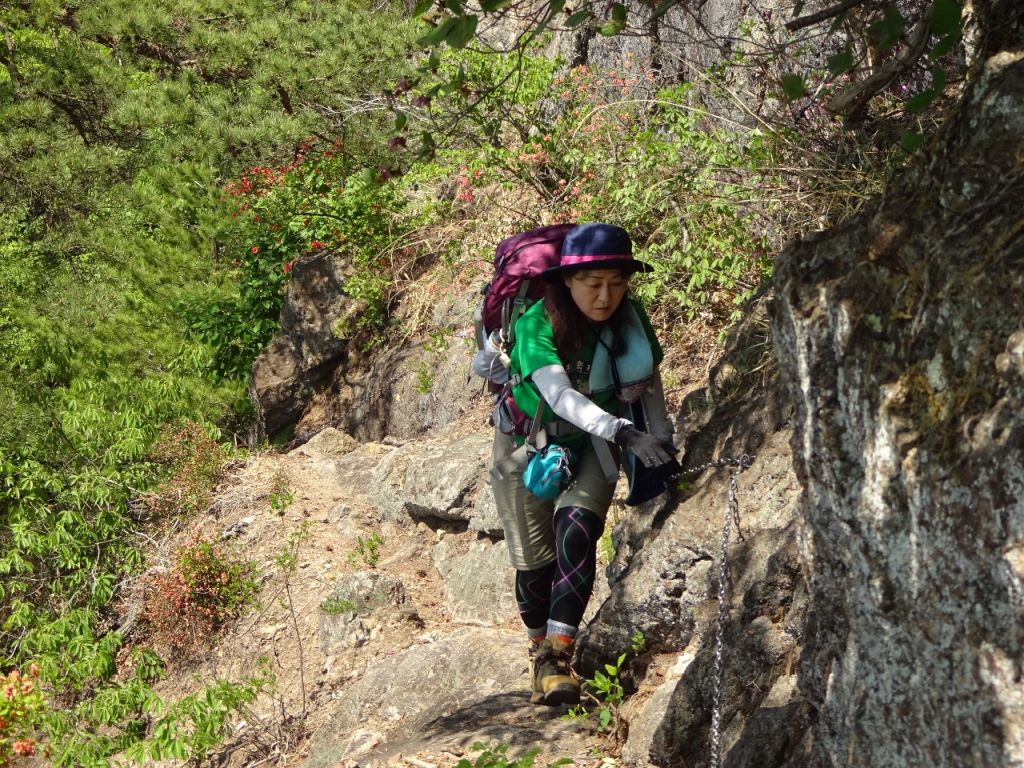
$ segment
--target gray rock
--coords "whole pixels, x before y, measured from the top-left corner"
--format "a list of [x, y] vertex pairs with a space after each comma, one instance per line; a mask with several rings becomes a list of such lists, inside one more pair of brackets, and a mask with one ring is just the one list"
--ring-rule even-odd
[[[777, 261], [774, 329], [781, 367], [796, 406], [793, 441], [795, 470], [804, 485], [805, 555], [811, 579], [810, 606], [799, 672], [801, 692], [816, 709], [806, 765], [882, 766], [1024, 766], [1024, 719], [1020, 683], [1024, 659], [1024, 580], [1019, 553], [1024, 536], [1024, 384], [998, 357], [1021, 327], [1020, 297], [1024, 295], [1020, 202], [1024, 193], [1024, 57], [1015, 52], [992, 57], [931, 145], [888, 185], [885, 193], [839, 229], [789, 246]], [[1023, 29], [1018, 3], [1013, 28], [1007, 3], [1001, 17], [1017, 51]]]
[[374, 482], [374, 497], [385, 516], [394, 520], [431, 518], [441, 520], [467, 522], [473, 514], [472, 497], [481, 483], [490, 454], [490, 442], [486, 435], [472, 434], [466, 437], [437, 439], [406, 444], [379, 463]]
[[341, 253], [323, 251], [296, 259], [280, 318], [281, 331], [253, 364], [248, 392], [258, 414], [254, 443], [264, 435], [271, 436], [296, 423], [313, 393], [330, 378], [346, 349], [347, 328], [355, 324], [348, 321], [360, 314], [366, 302], [351, 299], [343, 293], [347, 261]]
[[382, 723], [385, 729], [379, 735], [388, 742], [398, 744], [430, 730], [429, 724], [475, 704], [483, 705], [490, 699], [508, 691], [520, 690], [524, 705], [529, 694], [528, 665], [524, 636], [520, 633], [494, 629], [467, 628], [435, 642], [413, 646], [394, 656], [371, 663], [359, 679], [336, 692], [339, 703], [329, 722], [314, 738], [302, 768], [325, 768], [335, 765], [344, 755], [345, 741], [366, 722]]
[[385, 624], [417, 620], [417, 613], [401, 581], [391, 576], [373, 571], [356, 571], [341, 578], [330, 595], [320, 606], [320, 628], [321, 642], [325, 653], [330, 653], [340, 647], [358, 647], [369, 640], [377, 628]]
[[509, 563], [505, 543], [473, 542], [466, 553], [452, 554], [453, 545], [445, 538], [433, 550], [434, 565], [443, 577], [445, 596], [451, 620], [461, 623], [487, 626], [504, 623], [517, 617], [517, 611], [514, 590], [514, 571]]
[[488, 482], [481, 482], [478, 487], [478, 491], [472, 504], [469, 522], [469, 530], [480, 532], [492, 537], [504, 538], [503, 526], [496, 507], [493, 490]]
[[296, 455], [322, 459], [336, 459], [352, 452], [360, 447], [360, 442], [350, 435], [332, 427], [326, 427], [301, 446], [293, 451]]

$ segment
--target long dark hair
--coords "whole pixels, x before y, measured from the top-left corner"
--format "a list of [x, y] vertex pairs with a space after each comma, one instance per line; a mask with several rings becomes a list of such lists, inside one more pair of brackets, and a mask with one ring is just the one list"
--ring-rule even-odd
[[[576, 358], [583, 347], [593, 341], [599, 329], [596, 324], [587, 318], [576, 304], [564, 279], [566, 275], [562, 273], [557, 273], [546, 278], [544, 304], [551, 321], [558, 353], [563, 362], [568, 362]], [[625, 342], [620, 331], [626, 300], [625, 296], [614, 314], [603, 324], [611, 327], [613, 340], [611, 350], [614, 357], [623, 353]]]

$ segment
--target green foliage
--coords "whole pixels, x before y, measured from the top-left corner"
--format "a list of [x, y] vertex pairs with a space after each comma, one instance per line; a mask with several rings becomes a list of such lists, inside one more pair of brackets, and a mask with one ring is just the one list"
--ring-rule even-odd
[[274, 558], [275, 562], [286, 576], [293, 576], [298, 566], [298, 555], [300, 547], [310, 538], [310, 527], [308, 521], [303, 521], [299, 528], [290, 533], [284, 547]]
[[375, 567], [379, 561], [382, 548], [385, 542], [384, 538], [378, 532], [373, 532], [368, 537], [358, 536], [355, 549], [348, 557], [348, 561], [350, 565], [355, 565], [360, 561], [367, 566], [371, 568]]
[[[620, 73], [579, 67], [559, 75], [558, 63], [529, 53], [514, 62], [467, 51], [452, 54], [437, 76], [439, 82], [427, 90], [435, 125], [444, 125], [443, 115], [460, 115], [459, 136], [478, 148], [457, 154], [466, 170], [458, 177], [466, 182], [456, 199], [472, 203], [474, 186], [498, 182], [511, 187], [525, 185], [536, 191], [548, 221], [616, 221], [634, 235], [640, 256], [655, 266], [654, 274], [637, 277], [637, 291], [646, 301], [657, 299], [689, 318], [708, 312], [726, 318], [738, 316], [738, 306], [765, 277], [770, 268], [764, 221], [777, 204], [768, 191], [775, 187], [776, 146], [768, 135], [715, 120], [689, 85], [657, 90], [655, 73], [628, 66]], [[473, 94], [487, 93], [486, 100], [473, 102]]]
[[231, 731], [233, 716], [254, 700], [267, 686], [269, 680], [264, 677], [252, 677], [236, 683], [221, 680], [165, 708], [161, 706], [154, 707], [157, 716], [147, 736], [134, 742], [125, 751], [126, 757], [137, 764], [144, 765], [153, 761], [174, 759], [199, 764]]
[[606, 565], [610, 563], [614, 560], [616, 552], [610, 525], [606, 527], [598, 541], [597, 552], [599, 562]]
[[144, 503], [155, 516], [163, 517], [171, 514], [192, 515], [205, 510], [209, 505], [212, 491], [221, 477], [230, 454], [226, 447], [216, 441], [210, 431], [192, 420], [180, 423], [163, 425], [150, 450], [150, 458], [166, 471], [167, 475], [154, 492], [143, 497]]
[[647, 639], [644, 633], [638, 628], [631, 637], [631, 649], [634, 654], [642, 653], [647, 648]]
[[0, 674], [0, 768], [7, 768], [14, 756], [29, 757], [37, 752], [36, 734], [45, 704], [38, 686], [39, 668], [33, 664], [28, 675], [24, 675], [18, 670], [14, 670], [7, 674]]
[[[98, 765], [144, 738], [146, 717], [159, 707], [150, 686], [160, 665], [155, 657], [142, 655], [132, 675], [117, 665], [125, 656], [114, 607], [121, 585], [132, 584], [142, 565], [140, 521], [155, 513], [161, 517], [202, 509], [225, 457], [210, 424], [237, 430], [246, 404], [243, 382], [210, 383], [206, 372], [216, 369], [215, 349], [187, 336], [182, 309], [212, 287], [220, 297], [235, 289], [233, 274], [216, 255], [218, 237], [235, 224], [221, 190], [225, 179], [268, 158], [290, 157], [313, 132], [330, 137], [351, 169], [384, 160], [382, 118], [352, 102], [354, 94], [372, 93], [401, 70], [412, 27], [385, 8], [356, 0], [272, 5], [261, 2], [156, 2], [128, 7], [120, 0], [84, 0], [71, 7], [39, 2], [0, 5], [0, 228], [0, 384], [7, 407], [0, 429], [0, 662], [5, 669], [38, 661], [41, 682], [61, 706], [40, 716], [57, 765]], [[186, 563], [198, 580], [203, 563]]]
[[338, 254], [352, 270], [341, 290], [365, 305], [353, 330], [382, 328], [387, 318], [390, 283], [385, 274], [389, 254], [407, 226], [400, 220], [403, 201], [395, 184], [366, 184], [359, 175], [347, 175], [351, 162], [336, 144], [320, 152], [314, 149], [315, 137], [308, 138], [292, 161], [276, 167], [256, 166], [226, 187], [227, 196], [233, 200], [232, 223], [224, 227], [218, 236], [222, 265], [231, 287], [226, 290], [218, 287], [190, 300], [186, 308], [191, 334], [213, 350], [208, 369], [216, 379], [246, 379], [253, 360], [276, 333], [287, 281], [297, 262], [321, 252]]
[[[625, 697], [625, 693], [620, 681], [620, 672], [627, 655], [622, 653], [614, 664], [604, 664], [604, 670], [595, 670], [594, 675], [585, 681], [586, 695], [596, 703], [597, 727], [600, 732], [611, 730], [618, 737], [620, 721], [618, 710]], [[580, 704], [572, 707], [563, 717], [570, 720], [588, 720], [592, 712], [585, 706]]]
[[624, 691], [619, 678], [621, 668], [626, 658], [626, 654], [621, 654], [614, 664], [604, 664], [604, 670], [595, 670], [593, 677], [586, 681], [590, 689], [600, 702], [598, 709], [598, 722], [600, 731], [607, 730], [612, 723], [613, 719], [617, 719], [617, 711], [624, 698]]
[[502, 743], [486, 744], [482, 742], [475, 742], [471, 748], [474, 752], [479, 752], [474, 761], [464, 757], [456, 764], [456, 768], [532, 768], [536, 757], [540, 750], [536, 748], [531, 749], [514, 759], [508, 757], [509, 745]]
[[294, 502], [294, 494], [289, 485], [287, 479], [283, 474], [279, 474], [275, 478], [269, 497], [269, 503], [271, 511], [279, 515], [283, 515], [285, 511]]
[[343, 598], [339, 596], [330, 596], [320, 604], [320, 611], [329, 615], [335, 615], [357, 611], [358, 607], [356, 603], [348, 599]]
[[214, 634], [243, 607], [252, 603], [258, 590], [258, 582], [255, 576], [255, 566], [227, 550], [223, 543], [198, 531], [188, 542], [177, 550], [171, 568], [152, 577], [147, 590], [145, 615], [157, 643], [178, 654], [188, 657], [207, 647]]

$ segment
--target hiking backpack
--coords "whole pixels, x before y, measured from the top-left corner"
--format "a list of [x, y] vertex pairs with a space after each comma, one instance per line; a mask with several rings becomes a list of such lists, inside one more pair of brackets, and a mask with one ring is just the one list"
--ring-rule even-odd
[[[567, 233], [577, 225], [569, 223], [541, 227], [513, 235], [501, 241], [496, 248], [493, 278], [481, 289], [482, 297], [473, 316], [478, 352], [483, 353], [487, 347], [489, 338], [500, 353], [499, 361], [507, 379], [508, 354], [514, 343], [514, 324], [530, 305], [544, 295], [544, 281], [534, 279], [545, 270], [559, 265], [562, 243]], [[501, 390], [501, 376], [492, 375], [493, 367], [485, 369], [474, 366], [477, 373], [490, 380], [493, 393]]]

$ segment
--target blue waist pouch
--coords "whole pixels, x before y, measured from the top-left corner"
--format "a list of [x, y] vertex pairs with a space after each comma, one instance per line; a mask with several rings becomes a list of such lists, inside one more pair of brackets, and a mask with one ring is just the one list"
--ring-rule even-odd
[[557, 498], [572, 482], [575, 458], [571, 450], [559, 445], [549, 444], [531, 455], [524, 472], [523, 478], [526, 489], [532, 494], [540, 498], [550, 500]]

